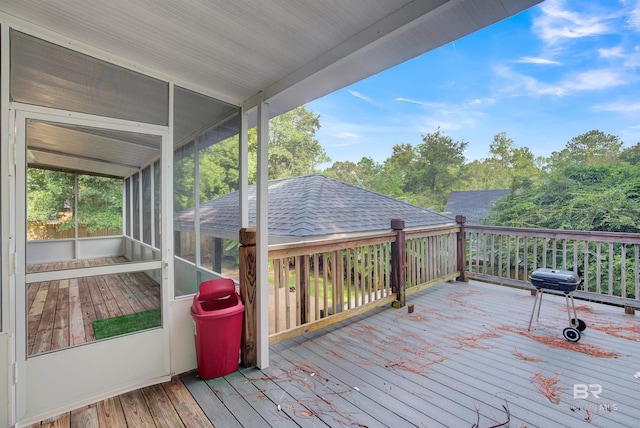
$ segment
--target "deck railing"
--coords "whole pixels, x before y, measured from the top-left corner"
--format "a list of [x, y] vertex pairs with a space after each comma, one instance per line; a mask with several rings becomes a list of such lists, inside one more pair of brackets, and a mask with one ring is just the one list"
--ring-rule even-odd
[[394, 249], [397, 245], [399, 233], [403, 235], [404, 249], [396, 254], [401, 254], [404, 278], [401, 292], [411, 293], [441, 282], [453, 279], [458, 275], [456, 260], [456, 246], [458, 226], [454, 223], [443, 226], [407, 230], [401, 229], [383, 233], [358, 235], [337, 239], [312, 241], [273, 245], [269, 246], [269, 323], [270, 343], [275, 343], [343, 320], [383, 305], [390, 305], [398, 298], [397, 287], [392, 278], [395, 262]]
[[640, 234], [623, 233], [571, 231], [483, 226], [465, 226], [466, 244], [466, 274], [472, 278], [518, 286], [530, 287], [529, 276], [535, 269], [544, 268], [569, 270], [578, 274], [582, 280], [578, 295], [592, 300], [636, 307], [640, 305]]
[[[403, 220], [392, 220], [392, 232], [351, 236], [346, 238], [273, 245], [269, 247], [269, 342], [273, 344], [336, 323], [386, 304], [404, 305], [406, 295], [445, 281], [470, 278], [532, 289], [528, 276], [536, 269], [545, 267], [575, 271], [583, 280], [575, 296], [632, 308], [640, 308], [640, 234], [570, 231], [464, 225], [464, 216], [456, 216], [457, 223], [422, 229], [405, 229]], [[246, 308], [243, 338], [242, 363], [251, 367], [255, 352], [255, 331], [251, 330], [256, 311], [251, 306], [255, 300], [255, 229], [242, 229], [240, 233], [240, 283]]]
[[457, 255], [457, 238], [460, 226], [450, 225], [444, 227], [419, 230], [407, 230], [405, 235], [406, 243], [406, 286], [408, 294], [418, 291], [435, 284], [454, 279], [458, 276]]

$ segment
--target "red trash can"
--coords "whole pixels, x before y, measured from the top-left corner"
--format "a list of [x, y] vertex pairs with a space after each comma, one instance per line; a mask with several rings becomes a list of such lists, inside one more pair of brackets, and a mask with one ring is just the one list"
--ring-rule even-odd
[[199, 287], [199, 291], [194, 297], [191, 312], [195, 326], [194, 334], [198, 374], [203, 379], [211, 379], [223, 376], [233, 372], [238, 369], [244, 306], [238, 294], [233, 280], [226, 278], [203, 281]]

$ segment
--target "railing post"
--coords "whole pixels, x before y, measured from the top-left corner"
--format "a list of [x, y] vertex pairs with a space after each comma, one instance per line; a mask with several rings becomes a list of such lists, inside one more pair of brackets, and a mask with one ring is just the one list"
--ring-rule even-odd
[[405, 289], [406, 285], [406, 257], [405, 234], [404, 230], [405, 224], [404, 219], [391, 219], [391, 227], [396, 233], [396, 240], [391, 245], [391, 249], [392, 291], [396, 293], [396, 301], [392, 304], [395, 308], [404, 307], [406, 303]]
[[466, 275], [466, 240], [465, 227], [466, 217], [463, 215], [456, 215], [455, 219], [459, 227], [459, 231], [457, 233], [457, 268], [459, 272], [459, 276], [457, 277], [457, 281], [468, 282], [468, 279]]
[[241, 346], [241, 364], [245, 367], [253, 367], [257, 365], [257, 352], [256, 343], [257, 327], [256, 323], [257, 319], [256, 294], [256, 228], [242, 228], [239, 233], [239, 264], [240, 294], [245, 307], [243, 322]]

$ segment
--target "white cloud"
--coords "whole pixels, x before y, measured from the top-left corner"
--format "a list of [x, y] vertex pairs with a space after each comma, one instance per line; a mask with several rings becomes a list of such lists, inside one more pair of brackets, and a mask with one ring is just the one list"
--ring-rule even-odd
[[608, 17], [600, 13], [594, 13], [590, 15], [587, 13], [582, 13], [568, 9], [565, 5], [564, 0], [547, 0], [540, 7], [542, 14], [533, 21], [533, 29], [537, 36], [550, 45], [556, 44], [564, 39], [573, 39], [593, 36], [611, 33], [613, 29], [608, 21]]
[[602, 69], [598, 70], [592, 70], [577, 74], [575, 79], [566, 80], [560, 84], [569, 91], [581, 91], [598, 90], [616, 87], [625, 85], [629, 83], [623, 74], [617, 70], [609, 69]]
[[424, 106], [426, 106], [428, 103], [412, 99], [399, 97], [399, 98], [394, 99], [397, 101], [410, 103], [419, 105]]
[[452, 103], [443, 103], [423, 101], [412, 99], [399, 97], [394, 100], [414, 104], [424, 107], [424, 108], [433, 110], [438, 113], [444, 115], [450, 115], [462, 110], [466, 110], [469, 106], [488, 105], [495, 104], [496, 100], [491, 98], [483, 99], [474, 99], [465, 103], [458, 104]]
[[625, 85], [631, 83], [623, 73], [617, 69], [603, 69], [591, 70], [575, 74], [570, 77], [555, 83], [546, 83], [529, 76], [517, 73], [505, 66], [498, 66], [493, 68], [500, 78], [501, 84], [500, 91], [509, 93], [514, 96], [531, 95], [542, 95], [565, 96], [571, 95], [577, 92], [581, 92], [607, 89]]
[[628, 23], [631, 28], [636, 31], [640, 31], [640, 2], [638, 2], [635, 7], [630, 13], [628, 19]]
[[356, 91], [350, 90], [349, 89], [349, 93], [354, 96], [364, 101], [369, 103], [373, 103], [372, 99], [371, 98]]
[[544, 65], [560, 65], [560, 62], [553, 60], [545, 58], [537, 57], [533, 57], [525, 56], [516, 61], [519, 63], [539, 64]]
[[343, 132], [338, 132], [335, 136], [336, 138], [347, 139], [353, 139], [360, 138], [360, 135], [354, 132], [342, 131]]
[[640, 103], [616, 102], [612, 103], [602, 104], [597, 105], [592, 108], [595, 111], [620, 112], [618, 113], [632, 113], [640, 111]]
[[600, 57], [605, 58], [610, 58], [619, 57], [624, 59], [625, 55], [621, 46], [618, 46], [610, 48], [606, 49], [607, 48], [602, 48], [598, 49], [598, 53]]

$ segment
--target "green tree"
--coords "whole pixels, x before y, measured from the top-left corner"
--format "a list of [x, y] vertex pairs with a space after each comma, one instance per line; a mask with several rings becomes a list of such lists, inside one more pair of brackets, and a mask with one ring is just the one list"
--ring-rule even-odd
[[65, 212], [70, 212], [75, 203], [74, 194], [75, 179], [74, 174], [56, 171], [34, 168], [29, 168], [27, 172], [27, 218], [31, 221], [40, 221], [44, 223], [48, 221], [57, 221], [61, 220], [61, 214]]
[[86, 227], [89, 233], [102, 229], [122, 230], [122, 197], [123, 183], [122, 179], [103, 177], [84, 175], [78, 175], [78, 225], [81, 227]]
[[349, 161], [337, 161], [332, 164], [332, 166], [324, 170], [323, 174], [327, 176], [341, 181], [347, 183], [354, 185], [361, 185], [361, 180], [359, 177], [360, 172], [357, 165], [353, 162]]
[[619, 137], [596, 130], [592, 130], [573, 138], [567, 143], [564, 149], [559, 152], [553, 152], [550, 159], [550, 164], [552, 169], [562, 168], [571, 165], [601, 165], [615, 163], [619, 158], [623, 144]]
[[[270, 120], [268, 156], [269, 168], [269, 179], [275, 179], [299, 176], [319, 172], [317, 168], [320, 164], [332, 161], [331, 160], [314, 135], [320, 127], [320, 118], [305, 106], [301, 106]], [[250, 150], [257, 154], [257, 135], [254, 131], [250, 136]]]
[[416, 194], [425, 194], [429, 193], [443, 203], [447, 196], [449, 191], [453, 189], [457, 183], [461, 181], [465, 160], [464, 153], [468, 143], [463, 141], [453, 141], [451, 137], [444, 135], [439, 128], [434, 132], [423, 136], [423, 143], [418, 145], [415, 149], [417, 156], [406, 176], [403, 190]]
[[238, 136], [236, 135], [204, 149], [200, 151], [199, 157], [200, 161], [200, 200], [203, 202], [215, 199], [237, 190], [239, 186], [239, 155]]
[[520, 193], [514, 193], [502, 199], [493, 209], [488, 220], [491, 224], [518, 227], [536, 227], [571, 230], [585, 230], [640, 233], [640, 225], [637, 220], [640, 216], [640, 167], [619, 164], [594, 166], [574, 165], [552, 171], [539, 184], [526, 189]]
[[640, 143], [636, 143], [636, 144], [623, 150], [622, 151], [619, 157], [619, 159], [632, 165], [636, 165], [640, 164]]
[[76, 174], [35, 168], [29, 168], [27, 172], [27, 215], [28, 221], [41, 223], [56, 222], [58, 230], [66, 230], [74, 227], [76, 217], [80, 227], [86, 227], [89, 233], [102, 229], [122, 230], [122, 180], [118, 179], [85, 175], [78, 175], [77, 202], [77, 212], [75, 212], [76, 204], [76, 197], [75, 186]]
[[400, 172], [404, 177], [406, 175], [416, 161], [418, 156], [413, 146], [407, 143], [393, 145], [392, 155], [384, 161], [385, 170], [391, 173]]

